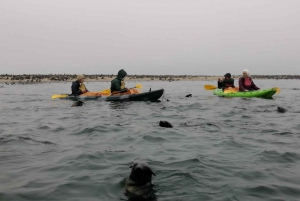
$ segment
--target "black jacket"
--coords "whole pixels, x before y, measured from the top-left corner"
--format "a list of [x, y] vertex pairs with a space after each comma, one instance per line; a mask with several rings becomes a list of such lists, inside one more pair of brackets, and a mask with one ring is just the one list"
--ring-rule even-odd
[[79, 90], [80, 84], [78, 81], [74, 81], [76, 82], [73, 82], [71, 87], [72, 93], [72, 95], [81, 95], [82, 93], [80, 89]]
[[223, 78], [223, 83], [225, 88], [228, 87], [234, 87], [234, 79], [232, 78], [228, 79], [230, 80], [224, 79]]
[[228, 80], [225, 79], [218, 81], [218, 88], [220, 89], [224, 89], [228, 87], [235, 87], [234, 84], [234, 80], [235, 79], [231, 78]]

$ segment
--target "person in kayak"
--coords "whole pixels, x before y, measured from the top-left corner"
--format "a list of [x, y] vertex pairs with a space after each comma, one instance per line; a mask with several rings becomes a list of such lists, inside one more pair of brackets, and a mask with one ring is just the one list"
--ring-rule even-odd
[[120, 70], [119, 71], [117, 77], [111, 81], [111, 93], [125, 92], [129, 89], [125, 88], [125, 84], [124, 80], [127, 75], [126, 71], [122, 69]]
[[243, 70], [243, 74], [242, 77], [239, 78], [239, 91], [247, 91], [258, 90], [261, 89], [257, 87], [254, 83], [252, 79], [249, 75], [249, 71], [247, 70]]
[[234, 84], [234, 80], [235, 79], [231, 78], [231, 74], [230, 73], [226, 73], [224, 76], [224, 77], [223, 81], [222, 79], [218, 79], [218, 88], [221, 89], [225, 90], [226, 89], [230, 87], [234, 88], [235, 87]]
[[84, 93], [88, 92], [88, 91], [84, 84], [83, 85], [84, 80], [84, 76], [82, 74], [78, 74], [80, 75], [77, 75], [76, 81], [72, 83], [71, 90], [72, 91], [72, 95], [80, 95]]

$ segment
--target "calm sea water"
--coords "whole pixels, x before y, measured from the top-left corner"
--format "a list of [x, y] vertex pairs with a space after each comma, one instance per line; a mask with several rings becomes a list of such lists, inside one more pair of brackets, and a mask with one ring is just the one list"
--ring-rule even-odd
[[[204, 84], [217, 84], [213, 82], [141, 82], [144, 91], [165, 88], [165, 99], [161, 102], [122, 102], [118, 103], [108, 102], [86, 101], [83, 107], [70, 107], [73, 102], [68, 100], [51, 100], [51, 95], [57, 93], [70, 93], [70, 83], [60, 83], [25, 85], [4, 85], [0, 89], [0, 113], [0, 200], [16, 201], [29, 200], [79, 200], [97, 201], [114, 200], [128, 200], [124, 195], [124, 180], [130, 173], [129, 166], [134, 159], [141, 158], [146, 159], [156, 175], [153, 180], [157, 200], [166, 201], [221, 200], [219, 201], [242, 200], [300, 200], [300, 194], [300, 99], [299, 80], [255, 80], [256, 84], [262, 88], [281, 87], [281, 93], [275, 95], [271, 100], [255, 98], [250, 99], [236, 98], [222, 98], [212, 95], [212, 91], [207, 91], [203, 88]], [[109, 83], [86, 83], [89, 91], [100, 91], [109, 87]], [[166, 120], [173, 124], [174, 128], [162, 128], [158, 126], [159, 120]], [[278, 106], [286, 108], [287, 112], [283, 114], [275, 111]], [[133, 82], [127, 82], [127, 87], [134, 86]], [[185, 95], [192, 93], [192, 97], [186, 99]]]

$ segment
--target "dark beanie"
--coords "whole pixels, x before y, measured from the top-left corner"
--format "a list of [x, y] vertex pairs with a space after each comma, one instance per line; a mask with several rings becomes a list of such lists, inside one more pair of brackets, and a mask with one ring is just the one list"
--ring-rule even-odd
[[227, 77], [231, 78], [231, 74], [229, 73], [227, 73], [223, 76], [226, 77]]

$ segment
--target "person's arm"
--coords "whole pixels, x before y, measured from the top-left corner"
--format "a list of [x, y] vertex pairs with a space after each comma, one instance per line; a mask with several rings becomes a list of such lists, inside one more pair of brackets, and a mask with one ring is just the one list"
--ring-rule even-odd
[[252, 86], [251, 87], [256, 90], [257, 90], [261, 89], [257, 87], [254, 83], [252, 79], [251, 80], [251, 84]]
[[239, 91], [245, 91], [245, 88], [243, 86], [243, 82], [242, 78], [239, 78]]
[[116, 79], [114, 79], [111, 83], [111, 91], [113, 92], [122, 90], [121, 89], [121, 83]]
[[224, 87], [224, 84], [222, 80], [220, 79], [218, 79], [218, 88], [221, 89]]
[[75, 82], [74, 81], [71, 87], [72, 91], [72, 94], [77, 95], [81, 95], [82, 93], [80, 89], [79, 88], [79, 83]]
[[232, 78], [230, 79], [233, 89], [235, 87], [234, 84], [234, 79]]
[[126, 88], [122, 89], [119, 91], [118, 92], [122, 93], [128, 91], [128, 90], [129, 89]]

